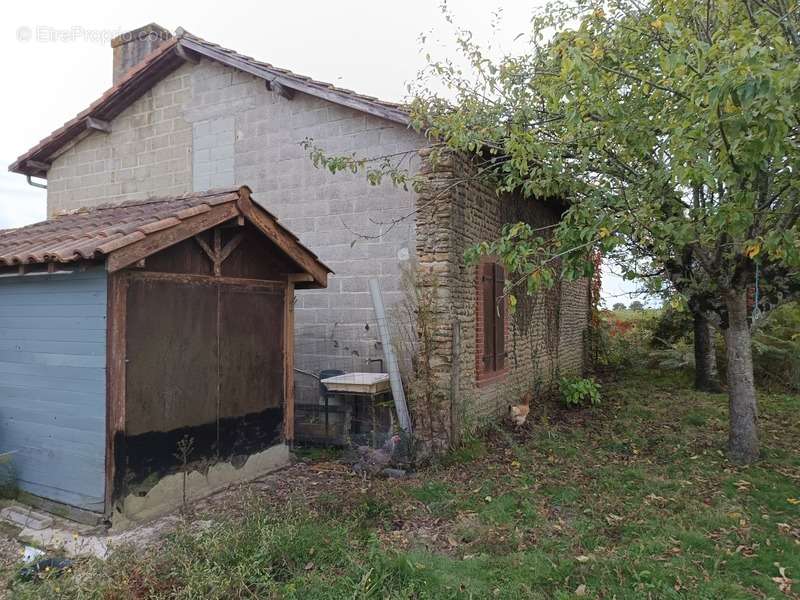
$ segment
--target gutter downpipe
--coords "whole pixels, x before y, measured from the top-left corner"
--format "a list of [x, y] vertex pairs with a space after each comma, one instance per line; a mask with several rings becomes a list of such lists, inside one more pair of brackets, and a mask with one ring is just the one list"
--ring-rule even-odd
[[27, 183], [32, 186], [35, 187], [43, 189], [47, 189], [48, 185], [40, 183], [32, 181], [32, 176], [30, 175], [26, 175]]

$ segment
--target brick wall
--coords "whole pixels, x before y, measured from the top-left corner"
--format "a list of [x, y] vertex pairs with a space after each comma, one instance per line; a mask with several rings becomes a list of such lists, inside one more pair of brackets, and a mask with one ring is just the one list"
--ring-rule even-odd
[[[476, 266], [466, 265], [464, 251], [477, 242], [494, 239], [499, 236], [503, 224], [523, 220], [540, 227], [556, 222], [560, 213], [558, 206], [545, 202], [498, 196], [489, 186], [479, 181], [466, 181], [466, 177], [473, 172], [471, 164], [464, 158], [450, 155], [441, 158], [434, 169], [429, 162], [430, 149], [423, 149], [421, 172], [427, 180], [419, 198], [420, 210], [417, 217], [417, 251], [420, 269], [436, 277], [436, 355], [435, 367], [442, 396], [438, 409], [445, 414], [437, 421], [451, 424], [460, 430], [468, 430], [499, 416], [527, 390], [545, 391], [557, 375], [578, 374], [584, 369], [584, 334], [589, 322], [589, 294], [587, 281], [564, 282], [552, 289], [532, 297], [519, 295], [517, 311], [507, 318], [505, 374], [485, 382], [479, 382], [477, 362], [480, 344], [477, 277]], [[453, 365], [453, 323], [457, 321], [460, 332], [457, 363]], [[449, 393], [450, 381], [458, 381], [456, 393]]]

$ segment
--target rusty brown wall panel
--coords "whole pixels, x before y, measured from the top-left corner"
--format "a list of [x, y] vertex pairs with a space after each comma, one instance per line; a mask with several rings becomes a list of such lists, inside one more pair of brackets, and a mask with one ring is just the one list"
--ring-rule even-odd
[[220, 368], [221, 380], [221, 418], [238, 416], [281, 406], [283, 391], [283, 312], [284, 292], [282, 288], [268, 289], [247, 289], [226, 286], [221, 288]]
[[283, 405], [283, 289], [250, 289], [225, 286], [220, 288], [220, 405], [219, 444], [222, 454], [247, 454], [258, 451], [277, 443], [282, 436], [284, 410]]
[[242, 228], [224, 230], [223, 239], [223, 244], [240, 232], [244, 234], [244, 238], [236, 249], [222, 265], [222, 276], [233, 277], [253, 279], [286, 280], [286, 274], [301, 271], [294, 264], [283, 256], [270, 241], [266, 239], [263, 234], [257, 233], [249, 224]]
[[153, 431], [164, 431], [211, 422], [216, 418], [217, 353], [216, 338], [217, 290], [215, 286], [180, 284], [164, 281], [131, 279], [128, 292], [126, 419], [127, 436]]
[[[145, 270], [166, 273], [182, 273], [204, 275], [213, 275], [213, 267], [211, 261], [194, 238], [190, 238], [147, 258], [145, 262]], [[210, 243], [210, 232], [203, 232], [200, 236]]]
[[189, 462], [224, 460], [257, 452], [279, 442], [282, 435], [284, 408], [284, 286], [266, 287], [262, 284], [223, 283], [210, 277], [199, 283], [167, 280], [160, 274], [135, 273], [130, 275], [128, 288], [126, 417], [125, 454], [117, 468], [121, 475], [114, 496], [138, 490], [138, 484], [174, 471], [180, 466], [176, 456], [178, 442], [186, 435], [194, 442]]

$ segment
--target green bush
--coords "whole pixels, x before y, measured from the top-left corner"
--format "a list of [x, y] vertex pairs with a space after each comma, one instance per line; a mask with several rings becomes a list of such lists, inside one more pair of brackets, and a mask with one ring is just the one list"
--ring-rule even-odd
[[650, 352], [649, 357], [649, 361], [651, 365], [661, 370], [689, 370], [695, 368], [695, 361], [693, 340], [680, 340], [668, 346], [662, 346]]
[[758, 383], [766, 387], [777, 387], [793, 391], [800, 391], [800, 302], [796, 301], [784, 305], [766, 314], [764, 318], [754, 323], [752, 347], [753, 345], [754, 374]]
[[693, 347], [694, 326], [692, 314], [688, 310], [672, 308], [668, 303], [658, 315], [643, 324], [649, 335], [649, 345], [651, 349], [648, 353], [648, 364], [661, 370], [686, 370], [695, 368], [694, 345]]
[[657, 349], [662, 349], [666, 347], [671, 347], [680, 342], [692, 342], [694, 324], [692, 314], [687, 310], [676, 309], [667, 304], [658, 316], [646, 324], [647, 329], [651, 330], [651, 345]]
[[599, 405], [601, 400], [600, 395], [600, 386], [593, 379], [583, 378], [561, 378], [559, 382], [559, 387], [562, 400], [567, 407], [576, 407], [584, 404], [587, 402], [594, 406]]

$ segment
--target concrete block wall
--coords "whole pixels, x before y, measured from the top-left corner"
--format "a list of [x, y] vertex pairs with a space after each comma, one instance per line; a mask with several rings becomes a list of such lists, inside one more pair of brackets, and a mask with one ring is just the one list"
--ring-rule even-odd
[[[298, 368], [318, 374], [319, 370], [378, 371], [380, 364], [369, 360], [383, 357], [368, 287], [369, 278], [378, 276], [388, 306], [400, 298], [400, 268], [413, 255], [415, 230], [413, 216], [390, 227], [389, 223], [414, 212], [415, 195], [386, 184], [376, 187], [367, 184], [363, 175], [332, 174], [314, 167], [299, 142], [309, 138], [330, 153], [353, 153], [369, 157], [409, 152], [414, 160], [423, 139], [407, 128], [310, 96], [297, 93], [291, 101], [266, 89], [265, 81], [205, 60], [193, 71], [193, 98], [187, 110], [193, 123], [202, 118], [218, 124], [220, 119], [233, 118], [233, 162], [235, 183], [250, 185], [255, 200], [270, 210], [334, 271], [327, 289], [297, 292], [295, 362]], [[297, 379], [298, 401], [310, 401], [317, 393], [317, 382], [301, 375]], [[222, 140], [216, 139], [214, 148], [219, 148]], [[220, 125], [218, 136], [227, 129]]]
[[[298, 291], [296, 303], [296, 368], [316, 373], [322, 369], [378, 371], [380, 364], [369, 360], [383, 357], [368, 289], [368, 278], [379, 277], [387, 306], [401, 298], [401, 268], [415, 253], [414, 194], [386, 184], [371, 187], [362, 175], [332, 174], [314, 167], [299, 142], [309, 137], [330, 153], [351, 153], [371, 157], [394, 154], [412, 169], [416, 169], [416, 152], [424, 143], [423, 137], [400, 125], [300, 93], [290, 100], [266, 89], [264, 80], [206, 59], [195, 65], [186, 64], [157, 84], [112, 122], [111, 134], [92, 133], [55, 160], [48, 174], [48, 211], [50, 215], [84, 206], [245, 184], [252, 188], [254, 199], [274, 214], [328, 265], [335, 271], [326, 290]], [[297, 377], [299, 401], [311, 400], [318, 385], [312, 378]]]
[[198, 121], [192, 123], [193, 153], [192, 187], [194, 191], [202, 191], [215, 188], [230, 187], [235, 184], [234, 156], [235, 142], [235, 119], [232, 115]]
[[191, 66], [182, 66], [155, 86], [113, 120], [111, 133], [93, 132], [54, 159], [48, 173], [47, 207], [49, 216], [80, 208], [156, 195], [161, 196], [178, 195], [192, 190], [192, 125], [184, 116], [184, 106], [191, 92]]

